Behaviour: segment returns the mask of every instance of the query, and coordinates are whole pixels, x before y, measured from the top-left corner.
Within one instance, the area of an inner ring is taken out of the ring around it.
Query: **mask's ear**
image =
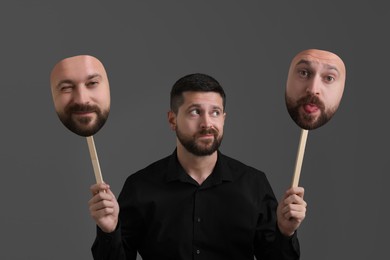
[[[168,120],[170,127],[173,131],[176,131],[176,115],[173,111],[169,111],[168,114]]]

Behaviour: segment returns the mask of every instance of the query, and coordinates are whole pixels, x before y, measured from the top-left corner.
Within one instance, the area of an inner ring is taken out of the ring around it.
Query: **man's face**
[[[101,62],[92,56],[82,55],[64,59],[57,63],[53,69],[51,75],[51,88],[56,111],[61,121],[68,129],[77,134],[83,136],[90,136],[95,134],[103,126],[107,119],[110,109],[110,95],[109,84],[106,72]]]
[[[292,118],[301,128],[310,130],[318,128],[330,120],[338,108],[343,92],[345,83],[346,73],[345,67],[343,61],[336,55],[331,52],[311,49],[302,52],[295,56],[290,66],[285,96],[286,100],[286,105],[289,113]]]
[[[170,124],[172,129],[176,131],[178,143],[176,144],[185,148],[189,152],[197,156],[205,156],[213,154],[219,147],[222,141],[223,135],[223,127],[226,114],[224,112],[222,98],[219,93],[211,92],[195,92],[189,91],[183,93],[184,103],[179,108],[177,114],[171,111],[168,114]]]

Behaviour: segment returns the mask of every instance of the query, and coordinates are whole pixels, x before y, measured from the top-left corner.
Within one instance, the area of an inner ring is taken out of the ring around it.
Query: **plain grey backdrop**
[[[189,73],[200,72],[212,75],[223,85],[227,94],[227,115],[222,152],[266,173],[277,197],[281,197],[290,184],[294,167],[300,132],[286,111],[284,100],[285,85],[290,61],[297,52],[310,48],[329,50],[341,56],[347,66],[347,80],[342,102],[334,118],[322,128],[309,132],[300,183],[305,188],[308,205],[307,217],[299,230],[299,235],[303,260],[354,259],[379,259],[388,254],[389,214],[388,204],[389,168],[389,75],[390,41],[388,36],[390,20],[387,5],[373,1],[235,1],[228,0],[165,1],[8,1],[0,3],[0,67],[1,77],[0,100],[1,121],[0,140],[0,259],[92,259],[90,251],[95,235],[95,225],[88,212],[89,188],[95,181],[86,140],[68,131],[60,122],[54,110],[49,83],[49,74],[55,63],[65,57],[80,54],[93,54],[104,63],[110,80],[112,100],[110,117],[103,129],[94,137],[104,178],[118,195],[127,176],[172,152],[175,147],[175,135],[169,129],[166,117],[169,106],[169,90],[176,80]]]

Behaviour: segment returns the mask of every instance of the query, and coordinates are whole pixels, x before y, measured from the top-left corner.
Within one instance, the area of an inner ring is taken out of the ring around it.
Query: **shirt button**
[[[200,249],[196,250],[196,254],[200,255],[198,254],[200,254],[200,250],[198,250]]]
[[[201,218],[199,217],[197,217],[197,222],[200,223],[201,222]]]

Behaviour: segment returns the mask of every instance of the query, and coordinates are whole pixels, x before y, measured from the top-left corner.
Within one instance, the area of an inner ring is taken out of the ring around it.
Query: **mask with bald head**
[[[110,92],[107,74],[103,65],[97,58],[87,55],[80,55],[66,58],[58,62],[53,68],[50,77],[51,88],[55,109],[62,123],[71,131],[81,136],[91,136],[98,132],[105,123],[108,117],[110,109]]]
[[[285,97],[287,109],[291,117],[299,127],[303,129],[312,130],[317,128],[328,122],[333,116],[339,106],[343,94],[346,76],[346,71],[345,66],[341,58],[332,52],[315,49],[308,49],[297,54],[293,59],[290,65],[286,88]]]

